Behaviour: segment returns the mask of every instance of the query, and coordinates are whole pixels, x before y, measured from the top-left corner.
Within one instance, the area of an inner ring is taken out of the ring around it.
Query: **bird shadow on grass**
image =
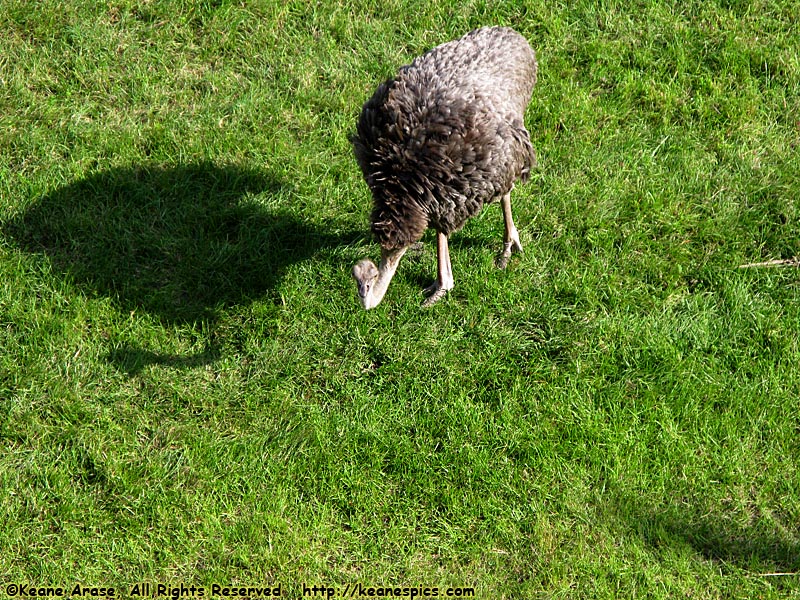
[[[271,295],[289,266],[310,258],[320,251],[354,241],[358,234],[335,235],[297,218],[283,200],[288,197],[285,183],[267,171],[204,162],[170,167],[142,165],[100,171],[52,191],[36,201],[22,213],[2,225],[2,234],[25,252],[47,256],[57,273],[63,273],[86,294],[110,297],[122,312],[146,312],[166,324],[213,323],[224,308]],[[218,359],[220,350],[212,346],[195,356],[178,357],[127,346],[111,353],[108,360],[131,374],[148,363],[193,368]]]

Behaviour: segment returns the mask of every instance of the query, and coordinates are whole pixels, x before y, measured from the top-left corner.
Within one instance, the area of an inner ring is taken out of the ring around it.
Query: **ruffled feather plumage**
[[[522,119],[537,78],[537,60],[526,39],[510,28],[490,27],[472,31],[460,39],[438,46],[400,69],[397,76],[381,84],[363,107],[352,142],[358,163],[372,192],[374,205],[371,216],[371,231],[384,251],[396,251],[418,241],[429,226],[445,237],[459,229],[486,204],[509,193],[518,179],[525,179],[537,160]]]

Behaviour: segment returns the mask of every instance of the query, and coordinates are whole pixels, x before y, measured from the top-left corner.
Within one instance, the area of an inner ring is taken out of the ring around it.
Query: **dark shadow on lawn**
[[[334,235],[294,217],[291,206],[269,209],[285,189],[284,183],[266,171],[200,163],[171,167],[143,165],[102,171],[64,186],[35,201],[23,214],[3,224],[2,233],[24,251],[48,256],[55,271],[65,274],[88,294],[111,297],[123,311],[144,311],[167,323],[213,322],[222,308],[270,295],[289,266],[309,258],[321,250],[354,241],[359,235]],[[126,347],[109,358],[128,366],[144,362],[190,366],[214,360],[214,348],[186,360]]]
[[[202,367],[212,363],[220,357],[220,349],[212,342],[201,352],[186,356],[181,356],[164,353],[159,353],[125,344],[111,351],[106,358],[120,370],[131,376],[138,374],[143,368],[149,365],[158,365],[178,369]]]
[[[751,572],[764,574],[777,573],[800,573],[800,531],[794,523],[777,523],[775,514],[771,517],[755,514],[747,525],[737,523],[728,515],[704,515],[684,513],[673,507],[661,513],[654,512],[634,514],[636,529],[646,542],[656,548],[686,543],[707,559],[720,561]]]

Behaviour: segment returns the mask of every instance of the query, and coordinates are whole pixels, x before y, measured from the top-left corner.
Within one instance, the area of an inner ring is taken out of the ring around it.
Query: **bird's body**
[[[429,226],[438,232],[439,274],[428,303],[438,300],[453,284],[446,238],[482,209],[485,204],[501,198],[506,226],[504,261],[521,246],[511,218],[509,194],[516,180],[526,178],[536,158],[522,119],[536,81],[537,65],[534,53],[525,38],[509,28],[493,27],[474,30],[460,39],[438,46],[399,70],[397,77],[381,84],[362,109],[353,141],[356,158],[373,195],[372,232],[382,249],[381,267],[369,269],[364,260],[353,268],[365,308],[370,308],[380,302],[404,250],[419,240]]]

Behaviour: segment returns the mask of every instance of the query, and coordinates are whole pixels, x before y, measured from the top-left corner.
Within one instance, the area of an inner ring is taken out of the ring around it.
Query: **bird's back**
[[[535,54],[524,37],[510,28],[492,27],[475,30],[461,38],[436,47],[400,70],[396,78],[383,83],[363,107],[353,142],[357,160],[373,193],[372,230],[381,245],[387,248],[404,246],[417,240],[429,225],[447,234],[458,229],[486,203],[511,189],[516,179],[526,177],[536,158],[522,119],[538,75]]]
[[[484,27],[470,32],[459,39],[440,45],[414,60],[411,65],[402,68],[396,80],[414,88],[412,93],[422,98],[460,96],[472,102],[485,103],[495,110],[497,115],[510,122],[521,121],[530,99],[537,75],[537,65],[535,55],[527,40],[513,29],[505,27]]]

